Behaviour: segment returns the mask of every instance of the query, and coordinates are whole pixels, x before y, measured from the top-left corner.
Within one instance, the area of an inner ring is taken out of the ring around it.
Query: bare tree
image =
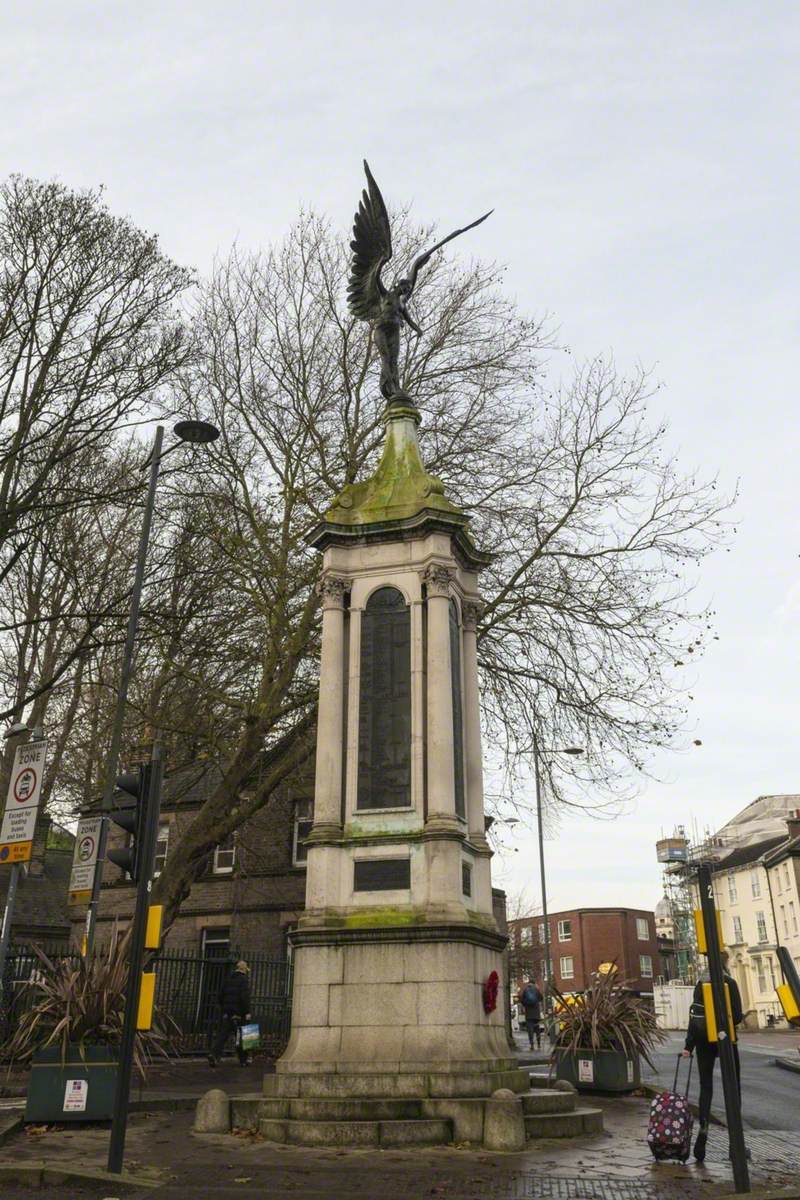
[[[714,547],[725,507],[714,486],[684,474],[664,455],[664,426],[647,421],[648,381],[641,372],[626,380],[601,358],[587,365],[564,387],[547,388],[547,335],[541,324],[524,319],[502,292],[500,268],[454,265],[440,255],[414,293],[426,337],[406,343],[402,382],[423,408],[422,452],[428,468],[444,479],[450,495],[473,513],[475,538],[495,556],[483,582],[487,603],[479,640],[488,742],[514,769],[537,735],[542,748],[578,739],[588,752],[579,769],[591,805],[606,803],[624,793],[631,769],[643,769],[653,748],[670,744],[681,729],[682,705],[675,668],[688,653],[700,654],[708,620],[692,609],[685,569]],[[191,618],[212,632],[202,661],[179,640],[171,643],[170,675],[200,689],[215,689],[227,716],[214,746],[221,779],[172,855],[155,888],[171,918],[209,851],[267,801],[276,786],[311,751],[319,638],[315,586],[319,565],[303,537],[343,485],[371,470],[381,442],[380,399],[369,331],[349,317],[345,300],[347,246],[314,216],[303,216],[280,248],[254,257],[233,254],[206,285],[194,319],[198,355],[182,378],[181,408],[200,396],[222,430],[199,481],[180,482],[194,497],[206,540],[208,608]],[[421,237],[399,218],[393,238],[400,260]],[[560,781],[548,766],[553,796]]]
[[[82,718],[90,701],[92,723],[99,725],[102,709],[95,686],[98,666],[124,640],[124,624],[138,512],[129,502],[97,501],[94,505],[55,511],[44,506],[29,517],[30,544],[9,570],[0,594],[0,693],[12,711],[25,708],[28,725],[44,727],[51,743],[42,801],[48,806],[56,780],[60,783],[54,811],[68,813],[76,796],[63,784],[62,769],[72,735],[86,739]],[[58,476],[79,469],[87,487],[126,494],[133,456],[132,447],[119,447],[107,461],[93,451],[76,456],[69,468],[62,464],[49,484],[57,494],[61,485]],[[7,745],[0,766],[0,787],[9,767],[13,748]]]
[[[154,397],[186,359],[187,343],[175,305],[192,276],[162,255],[156,239],[108,212],[98,192],[76,193],[61,185],[14,176],[0,188],[0,583],[7,579],[19,563],[30,574],[24,558],[36,555],[42,519],[47,514],[64,516],[113,496],[117,502],[131,501],[142,485],[138,477],[127,481],[91,470],[91,457],[106,455],[121,425],[141,419]],[[0,717],[17,716],[63,674],[64,654],[16,690]]]

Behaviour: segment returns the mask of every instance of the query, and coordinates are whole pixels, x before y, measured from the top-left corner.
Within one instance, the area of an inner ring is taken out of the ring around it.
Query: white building
[[[776,947],[785,945],[800,970],[800,797],[759,797],[710,840],[714,852],[713,879],[715,902],[721,917],[723,938],[729,953],[729,971],[739,984],[747,1027],[765,1027],[783,1015],[775,990],[782,980]],[[791,809],[787,801],[793,800],[798,807]]]

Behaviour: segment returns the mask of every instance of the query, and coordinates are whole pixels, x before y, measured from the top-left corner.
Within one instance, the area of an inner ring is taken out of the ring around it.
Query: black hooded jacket
[[[219,1002],[223,1012],[243,1018],[250,1012],[250,994],[249,981],[246,972],[234,970],[223,983],[219,995]]]

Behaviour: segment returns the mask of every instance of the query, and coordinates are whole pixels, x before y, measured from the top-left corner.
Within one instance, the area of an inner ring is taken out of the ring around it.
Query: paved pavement
[[[264,1194],[308,1200],[485,1200],[705,1200],[728,1195],[732,1189],[726,1130],[712,1129],[706,1166],[653,1163],[645,1142],[649,1101],[635,1097],[591,1099],[604,1109],[605,1134],[581,1139],[537,1141],[519,1155],[496,1155],[459,1146],[384,1152],[282,1147],[263,1142],[257,1136],[199,1136],[191,1134],[192,1111],[137,1113],[130,1118],[125,1167],[137,1172],[157,1171],[163,1184],[156,1192],[123,1193],[108,1184],[52,1186],[47,1194],[55,1200],[101,1200],[105,1197],[126,1195],[131,1199],[184,1200],[188,1195],[210,1200],[263,1200]],[[771,1066],[775,1043],[748,1039],[743,1048],[745,1087],[760,1096],[755,1080],[764,1072],[772,1088],[771,1125],[755,1127],[751,1104],[748,1142],[753,1154],[752,1171],[754,1187],[779,1187],[800,1182],[800,1142],[795,1133],[800,1112],[800,1077]],[[20,1132],[0,1150],[0,1162],[54,1161],[62,1165],[105,1166],[109,1126],[66,1126]],[[198,1094],[215,1084],[231,1092],[258,1091],[264,1063],[242,1070],[232,1061],[214,1072],[202,1060],[156,1067],[144,1095]],[[680,1039],[676,1035],[660,1054],[664,1084]],[[31,1194],[9,1182],[2,1185],[3,1200],[21,1200]],[[781,1038],[778,1053],[794,1054],[793,1044]]]
[[[501,1200],[691,1200],[715,1200],[732,1192],[726,1132],[718,1127],[712,1134],[706,1166],[653,1163],[644,1139],[649,1103],[637,1097],[599,1099],[604,1111],[605,1133],[578,1139],[544,1139],[529,1144],[524,1153],[500,1155],[460,1146],[379,1151],[294,1148],[266,1143],[254,1135],[192,1135],[192,1112],[136,1113],[130,1118],[125,1167],[137,1173],[156,1172],[163,1186],[127,1194],[130,1200],[184,1200],[190,1196],[210,1200],[262,1200],[265,1195],[311,1200]],[[17,1135],[0,1150],[0,1162],[29,1163],[45,1159],[64,1167],[104,1167],[108,1144],[108,1126],[34,1128]],[[755,1140],[752,1171],[755,1186],[777,1188],[798,1181],[797,1152]],[[46,1194],[58,1200],[123,1196],[113,1185],[82,1188],[73,1184],[51,1187]],[[23,1196],[11,1183],[3,1186],[3,1200],[17,1200]]]
[[[795,1049],[800,1043],[800,1035],[784,1033],[742,1034],[738,1040],[742,1071],[743,1121],[747,1130],[800,1132],[800,1075],[777,1068],[774,1064],[777,1056],[800,1059]],[[643,1063],[643,1081],[672,1089],[677,1054],[683,1047],[683,1034],[670,1033],[668,1042],[654,1054],[656,1073]],[[717,1067],[712,1112],[724,1121],[725,1112],[721,1078]],[[691,1087],[691,1098],[697,1101],[699,1085],[695,1065]],[[681,1068],[683,1081],[687,1070],[685,1063]]]

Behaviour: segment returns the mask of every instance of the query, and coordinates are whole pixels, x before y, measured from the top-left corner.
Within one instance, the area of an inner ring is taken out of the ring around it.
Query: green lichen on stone
[[[427,473],[421,460],[416,432],[419,415],[413,403],[394,401],[386,412],[386,432],[382,457],[374,474],[365,482],[349,484],[336,498],[325,516],[326,523],[353,526],[408,519],[425,510],[434,510],[454,516],[463,516],[462,511],[445,498],[442,481]]]
[[[421,923],[423,914],[422,910],[417,908],[401,908],[390,906],[367,908],[350,914],[344,918],[344,928],[370,928],[407,926]]]

